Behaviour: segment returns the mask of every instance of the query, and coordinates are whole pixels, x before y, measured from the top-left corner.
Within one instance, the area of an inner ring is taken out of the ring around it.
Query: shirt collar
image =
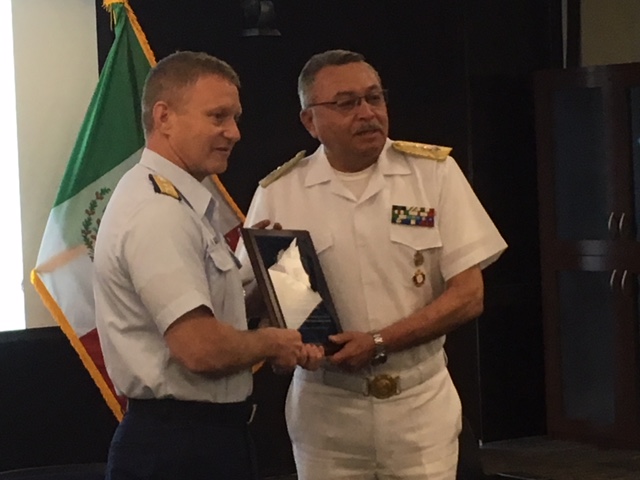
[[[215,206],[215,201],[208,190],[192,176],[184,170],[152,150],[145,148],[142,153],[140,164],[168,180],[173,184],[180,193],[184,199],[198,215],[205,216],[207,209],[212,210]]]
[[[391,140],[387,139],[382,151],[378,159],[378,170],[381,175],[406,175],[412,173],[404,154],[393,149]],[[327,159],[325,150],[322,144],[310,157],[309,161],[310,167],[305,179],[305,186],[308,187],[329,181],[336,177]]]
[[[387,139],[386,143],[380,156],[378,162],[379,170],[382,175],[408,175],[412,172],[407,159],[403,153],[399,152],[392,147],[392,140]]]

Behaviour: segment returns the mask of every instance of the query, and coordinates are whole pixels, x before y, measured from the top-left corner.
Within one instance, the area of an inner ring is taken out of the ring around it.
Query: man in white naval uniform
[[[327,359],[325,366],[315,372],[297,368],[287,397],[286,416],[300,480],[331,479],[397,479],[454,480],[456,471],[461,415],[460,400],[448,373],[443,348],[445,334],[482,313],[483,305],[482,269],[497,259],[506,245],[446,147],[389,141],[386,96],[378,74],[358,53],[336,50],[312,56],[301,72],[298,85],[302,109],[300,116],[309,133],[322,144],[311,156],[299,155],[264,179],[255,194],[247,218],[247,226],[266,218],[288,229],[305,229],[310,231],[344,331],[331,339],[343,348]],[[247,258],[242,246],[238,253],[244,264]]]
[[[240,137],[237,121],[241,111],[238,76],[228,64],[204,53],[179,52],[162,59],[146,78],[142,104],[146,143],[140,162],[124,175],[115,190],[103,216],[96,245],[94,289],[98,330],[108,372],[118,392],[128,397],[128,408],[114,435],[109,452],[106,480],[188,479],[193,480],[256,480],[257,471],[248,429],[253,405],[247,400],[252,390],[251,366],[266,359],[280,368],[292,368],[305,357],[299,332],[270,328],[247,332],[243,289],[237,262],[218,227],[216,202],[201,182],[206,176],[225,171],[231,150]]]

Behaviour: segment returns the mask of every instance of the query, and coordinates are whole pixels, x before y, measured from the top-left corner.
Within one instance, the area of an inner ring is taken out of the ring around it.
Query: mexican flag
[[[49,310],[71,342],[116,417],[121,420],[124,409],[124,399],[117,397],[105,369],[96,329],[92,283],[94,246],[102,215],[113,190],[122,175],[138,161],[144,144],[140,105],[143,85],[148,71],[157,62],[127,0],[104,0],[104,6],[112,16],[115,38],[101,73],[63,177],[56,199],[49,216],[35,268],[31,274],[31,281]],[[234,246],[244,217],[227,193],[217,177],[211,177],[205,183],[220,205],[220,220],[227,239]]]

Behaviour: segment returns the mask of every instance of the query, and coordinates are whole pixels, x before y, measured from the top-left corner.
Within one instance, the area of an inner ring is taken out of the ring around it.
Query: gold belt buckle
[[[400,393],[399,388],[399,377],[394,377],[384,374],[380,374],[371,379],[367,378],[367,395],[371,395],[379,399],[386,399]]]

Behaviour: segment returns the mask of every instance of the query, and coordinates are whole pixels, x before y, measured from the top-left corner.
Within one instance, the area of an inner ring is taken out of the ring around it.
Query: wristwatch
[[[383,339],[381,335],[378,331],[374,331],[370,333],[372,334],[375,346],[375,354],[373,360],[371,361],[371,365],[374,366],[380,365],[385,363],[387,359],[387,354],[385,345]]]

